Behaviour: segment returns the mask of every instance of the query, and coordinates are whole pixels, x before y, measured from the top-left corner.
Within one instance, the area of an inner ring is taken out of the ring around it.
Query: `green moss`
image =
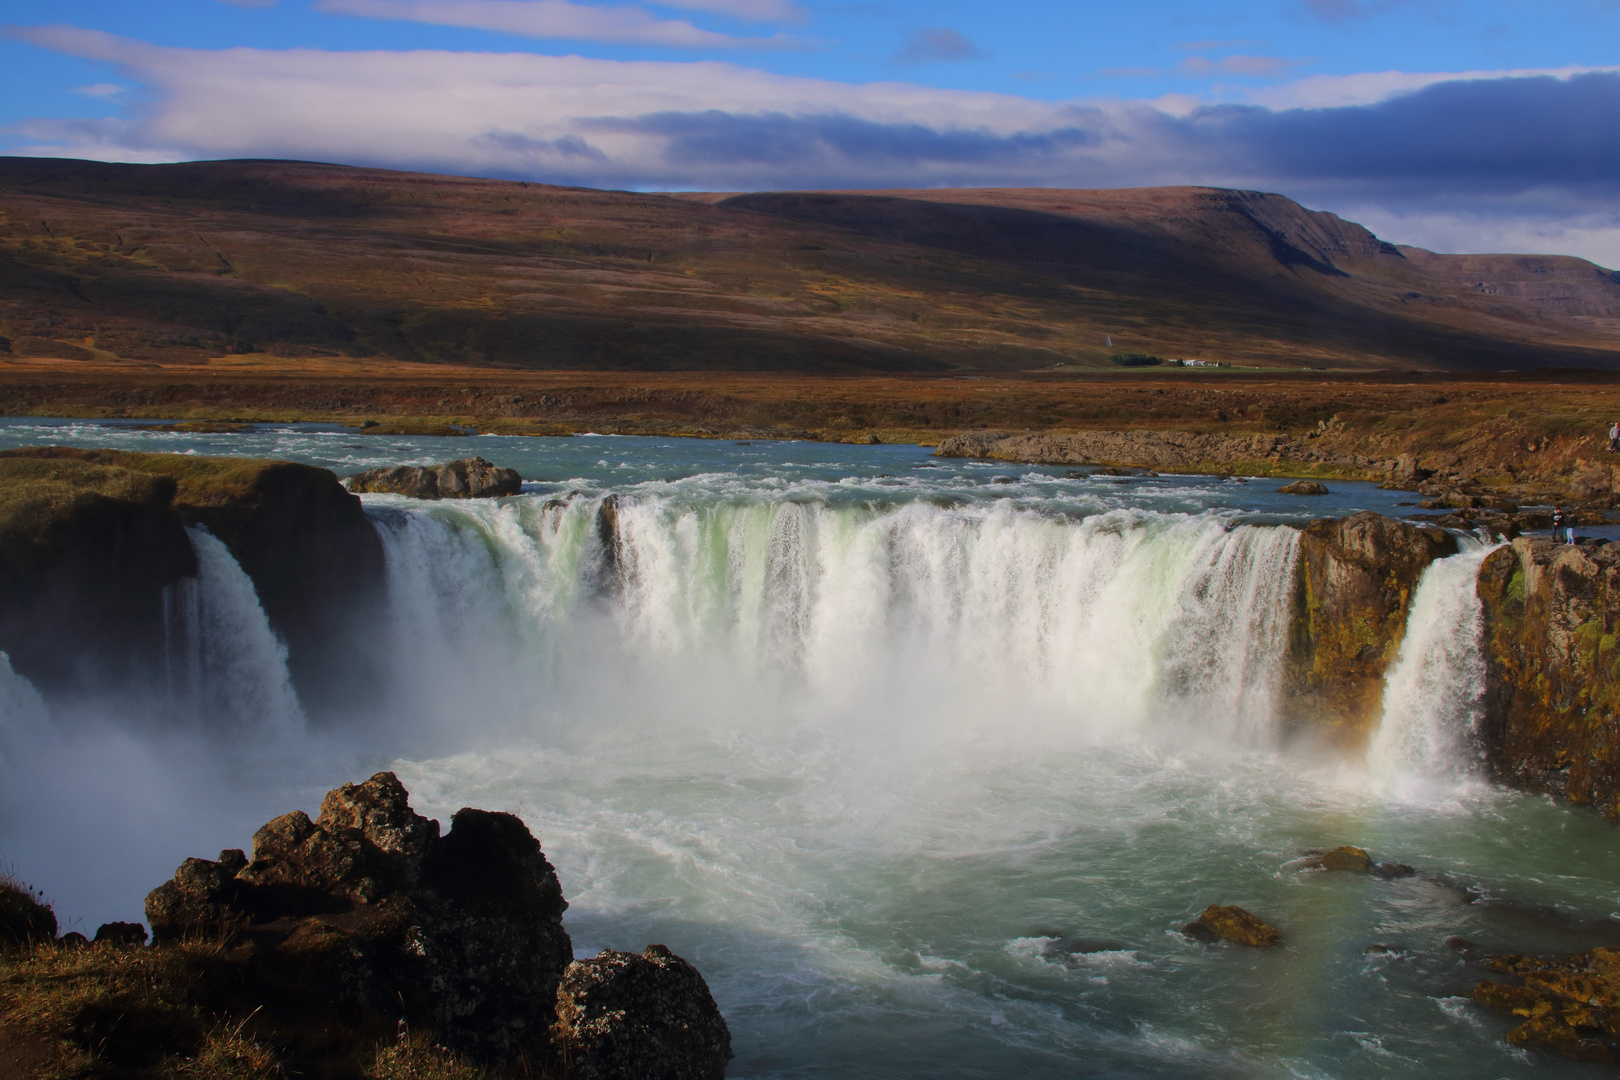
[[[1508,599],[1522,605],[1525,600],[1525,575],[1521,566],[1514,570],[1507,584],[1505,594]]]
[[[35,447],[0,452],[0,468],[13,469],[23,488],[58,477],[63,485],[80,485],[79,489],[122,499],[133,497],[116,491],[140,492],[143,486],[170,484],[171,496],[178,504],[208,506],[248,499],[268,471],[285,465],[281,462],[181,454],[138,453],[109,450],[87,450],[63,447]],[[40,494],[60,497],[53,488],[40,488]]]

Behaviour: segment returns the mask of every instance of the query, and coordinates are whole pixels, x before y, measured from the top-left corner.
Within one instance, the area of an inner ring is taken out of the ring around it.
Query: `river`
[[[294,424],[216,436],[140,431],[120,422],[0,420],[0,448],[43,443],[297,459],[339,471],[480,455],[524,474],[524,494],[500,501],[426,503],[366,495],[388,562],[388,602],[374,629],[389,675],[350,716],[307,716],[248,580],[216,539],[194,532],[202,575],[172,592],[174,706],[165,722],[127,723],[117,700],[61,716],[0,667],[0,748],[9,780],[0,802],[0,863],[43,889],[76,929],[127,917],[183,857],[247,845],[254,826],[345,781],[393,768],[422,812],[444,819],[463,804],[519,813],[559,869],[577,953],[664,943],[703,971],[733,1031],[733,1077],[1535,1077],[1587,1069],[1501,1044],[1508,1022],[1471,1003],[1478,977],[1446,939],[1524,950],[1567,950],[1620,940],[1620,880],[1611,827],[1591,814],[1486,785],[1474,739],[1482,684],[1472,572],[1485,550],[1478,542],[1428,570],[1386,689],[1384,723],[1364,758],[1284,738],[1277,703],[1298,533],[1285,525],[1366,508],[1397,515],[1411,495],[1345,482],[1317,499],[1278,495],[1266,480],[1089,476],[1059,468],[934,459],[917,447],[618,438],[405,438]],[[1205,947],[1178,933],[1208,903],[1241,904],[1283,930],[1282,948]],[[1300,854],[1349,842],[1420,871],[1400,881],[1301,869]],[[600,527],[607,498],[618,528]]]

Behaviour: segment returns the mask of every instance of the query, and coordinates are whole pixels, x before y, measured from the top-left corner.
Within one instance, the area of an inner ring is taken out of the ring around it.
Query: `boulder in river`
[[[1330,493],[1326,486],[1317,481],[1300,479],[1277,489],[1278,493],[1294,495],[1311,496],[1326,495]]]
[[[1281,939],[1280,932],[1243,908],[1235,905],[1223,906],[1212,904],[1204,910],[1194,922],[1187,924],[1183,931],[1187,936],[1208,942],[1214,937],[1253,947],[1268,947],[1276,945]]]
[[[480,457],[471,457],[436,466],[400,466],[388,469],[372,469],[350,478],[345,482],[352,493],[389,493],[424,499],[501,497],[518,494],[521,489],[521,478],[515,470],[500,467]]]

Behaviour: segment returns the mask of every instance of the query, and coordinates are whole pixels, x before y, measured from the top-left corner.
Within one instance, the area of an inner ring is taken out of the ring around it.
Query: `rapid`
[[[1478,542],[1428,568],[1385,688],[1383,723],[1363,758],[1286,737],[1279,706],[1300,521],[1367,508],[1397,515],[1399,494],[1347,483],[1319,501],[1275,495],[1265,481],[1068,475],[1063,469],[933,460],[920,448],[634,439],[408,439],[289,425],[222,437],[144,432],[117,423],[9,421],[0,426],[0,446],[54,443],[300,459],[339,471],[481,454],[528,477],[522,496],[496,501],[426,503],[365,496],[387,560],[387,599],[372,629],[387,675],[348,716],[307,715],[250,581],[215,537],[192,531],[202,573],[172,590],[163,707],[112,700],[55,710],[4,663],[0,672],[0,864],[45,890],[74,929],[136,914],[142,897],[185,857],[246,845],[254,827],[341,782],[393,768],[422,812],[444,819],[463,804],[517,812],[541,839],[571,906],[564,920],[579,954],[664,943],[702,969],[733,1031],[732,1077],[1534,1077],[1573,1068],[1503,1046],[1503,1021],[1473,1006],[1471,975],[1446,938],[1527,950],[1587,947],[1592,933],[1614,934],[1620,895],[1610,827],[1590,814],[1487,785],[1476,744],[1484,681],[1473,574],[1487,551]],[[1202,946],[1177,932],[1208,903],[1242,904],[1282,929],[1286,946],[1269,952]],[[1397,882],[1300,869],[1302,852],[1350,843],[1421,871]]]

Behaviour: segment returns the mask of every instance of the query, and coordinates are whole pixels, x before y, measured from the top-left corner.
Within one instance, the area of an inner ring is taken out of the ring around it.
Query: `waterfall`
[[[305,721],[286,668],[287,651],[270,626],[252,583],[223,542],[201,528],[189,528],[188,532],[199,563],[198,577],[177,582],[166,590],[168,675],[170,698],[177,712],[199,726],[246,735],[272,738],[301,730]]]
[[[1232,525],[1227,518],[1118,510],[1077,520],[1016,509],[1004,502],[967,505],[834,503],[791,496],[774,499],[620,495],[605,506],[600,498],[408,505],[399,500],[368,500],[386,552],[398,668],[396,709],[512,718],[548,708],[571,690],[648,714],[679,709],[679,682],[717,699],[753,686],[752,709],[847,717],[856,725],[953,724],[1002,740],[1055,729],[1090,740],[1129,737],[1166,722],[1189,725],[1220,741],[1266,742],[1272,734],[1299,534],[1291,529]],[[640,670],[652,688],[638,698],[628,689]]]
[[[1391,782],[1464,781],[1479,773],[1483,752],[1478,740],[1486,673],[1481,647],[1482,612],[1475,585],[1478,569],[1491,548],[1473,545],[1474,549],[1432,563],[1423,573],[1412,603],[1399,656],[1386,678],[1381,722],[1368,749],[1368,762],[1374,773]]]
[[[50,718],[45,702],[33,685],[13,669],[8,655],[0,651],[0,770],[18,767],[27,755],[27,747],[49,729]]]

